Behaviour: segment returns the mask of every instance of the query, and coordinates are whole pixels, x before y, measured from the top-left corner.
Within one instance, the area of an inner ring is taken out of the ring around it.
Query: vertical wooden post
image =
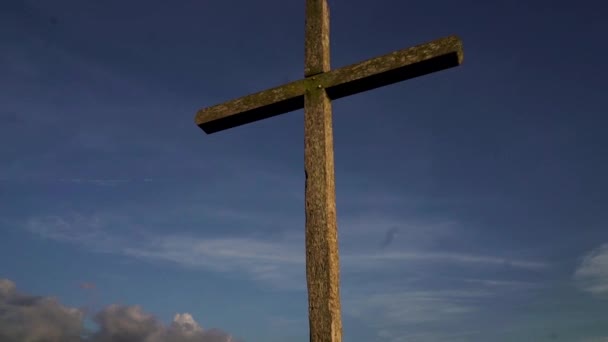
[[[306,0],[305,76],[311,80],[304,96],[305,124],[305,173],[306,177],[305,192],[306,230],[306,269],[308,292],[310,342],[342,342],[341,308],[339,286],[339,262],[335,194],[333,136],[331,103],[326,91],[320,83],[315,83],[315,75],[330,71],[329,30],[329,13],[327,0]]]

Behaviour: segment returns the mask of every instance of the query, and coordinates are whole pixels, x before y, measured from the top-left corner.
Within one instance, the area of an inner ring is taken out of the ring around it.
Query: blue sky
[[[148,322],[156,334],[178,333],[189,321],[202,341],[300,341],[308,341],[304,256],[303,111],[294,112],[207,136],[193,123],[196,110],[303,77],[304,1],[5,1],[0,3],[0,279],[0,309],[28,318],[19,328],[0,315],[0,336],[19,336],[49,325],[13,298],[36,298],[32,308],[62,313],[72,330],[82,321],[101,338],[125,321]],[[338,221],[341,259],[344,341],[606,341],[608,337],[608,186],[606,78],[606,5],[600,1],[466,1],[330,0],[332,67],[339,67],[455,33],[465,43],[463,66],[333,102]],[[221,329],[215,336],[207,328]]]

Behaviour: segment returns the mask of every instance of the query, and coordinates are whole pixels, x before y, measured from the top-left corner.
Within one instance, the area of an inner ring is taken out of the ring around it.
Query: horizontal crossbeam
[[[348,66],[336,69],[253,94],[200,110],[196,114],[195,123],[208,134],[297,110],[304,107],[304,95],[307,89],[314,88],[325,88],[330,99],[333,100],[431,73],[457,66],[461,64],[463,59],[463,49],[461,40],[455,36],[450,36],[438,40],[397,51]]]

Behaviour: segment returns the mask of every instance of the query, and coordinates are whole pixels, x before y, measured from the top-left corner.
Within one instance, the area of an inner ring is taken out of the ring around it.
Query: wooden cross
[[[306,78],[197,111],[195,123],[208,134],[304,108],[305,169],[306,257],[310,342],[340,342],[342,338],[341,310],[339,288],[339,264],[336,217],[331,101],[343,97],[460,65],[463,58],[462,43],[457,37],[451,36],[424,44],[401,50],[338,69],[330,70],[329,52],[329,12],[327,0],[306,0],[305,39],[305,77]]]

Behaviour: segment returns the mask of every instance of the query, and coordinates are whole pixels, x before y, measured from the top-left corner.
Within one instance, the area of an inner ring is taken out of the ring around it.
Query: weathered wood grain
[[[306,269],[309,310],[309,334],[311,342],[342,342],[342,328],[339,283],[339,265],[334,173],[333,136],[331,103],[325,89],[310,83],[305,93],[304,107],[305,176],[305,217]],[[306,8],[305,62],[305,76],[315,81],[316,75],[328,72],[330,67],[329,24],[329,15],[327,0],[308,0]]]
[[[317,76],[319,84],[326,89],[332,100],[396,83],[409,79],[460,65],[463,59],[462,43],[457,36],[449,36],[434,41],[397,51],[325,73]]]
[[[330,70],[330,43],[329,34],[330,30],[329,21],[329,8],[326,0],[306,0],[305,33],[305,69],[304,76],[307,77],[326,72]]]
[[[463,49],[461,40],[455,36],[449,36],[444,38],[397,51],[348,66],[324,72],[317,72],[329,67],[329,61],[323,64],[319,61],[324,60],[311,57],[310,63],[317,66],[306,69],[311,75],[303,79],[233,100],[225,103],[199,110],[195,119],[196,124],[208,134],[304,108],[304,94],[306,89],[319,88],[326,88],[329,97],[333,100],[358,93],[460,65],[463,60]],[[329,57],[329,48],[320,51]],[[312,49],[313,45],[309,43],[307,50]]]
[[[342,338],[342,330],[339,282],[340,278],[339,265],[337,222],[335,196],[333,141],[331,103],[324,89],[313,89],[306,92],[305,99],[305,179],[306,255],[306,271],[308,290],[310,342],[340,342]]]

